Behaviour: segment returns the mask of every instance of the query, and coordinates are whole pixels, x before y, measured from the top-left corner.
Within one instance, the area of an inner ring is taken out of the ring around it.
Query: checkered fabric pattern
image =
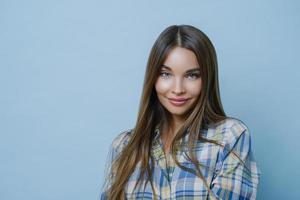
[[[195,149],[200,169],[211,191],[210,193],[202,179],[192,173],[184,170],[177,166],[170,155],[164,155],[163,146],[160,135],[160,131],[156,127],[151,153],[155,162],[155,167],[153,171],[153,181],[156,199],[165,200],[190,200],[213,199],[220,199],[224,200],[231,199],[245,200],[252,199],[256,199],[257,189],[261,173],[253,156],[250,133],[247,127],[242,121],[232,118],[228,118],[214,127],[203,130],[203,137],[215,140],[222,144],[222,146],[209,143],[198,142]],[[136,182],[139,174],[139,165],[137,165],[126,186],[125,190],[127,199],[154,199],[154,193],[149,181],[145,186],[145,191],[144,188],[145,180],[142,181],[141,187],[134,188]],[[130,130],[117,135],[111,146],[111,157],[107,164],[110,164],[128,143],[130,136]],[[187,148],[180,148],[176,155],[181,165],[195,170],[194,164],[189,161],[186,156]],[[188,139],[188,134],[181,140],[182,144],[187,143]],[[105,193],[105,188],[101,195],[101,199],[107,199]]]

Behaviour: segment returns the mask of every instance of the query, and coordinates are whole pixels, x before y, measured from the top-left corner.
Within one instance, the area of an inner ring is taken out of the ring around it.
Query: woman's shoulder
[[[212,139],[216,139],[220,142],[224,144],[227,144],[234,143],[234,141],[238,140],[242,134],[246,134],[250,137],[247,125],[241,120],[237,118],[229,117],[227,117],[227,118],[212,125],[208,128],[207,137]]]
[[[123,131],[118,134],[113,140],[111,145],[111,149],[112,148],[114,152],[118,154],[129,142],[130,138],[132,134],[133,129],[129,129],[124,131]]]

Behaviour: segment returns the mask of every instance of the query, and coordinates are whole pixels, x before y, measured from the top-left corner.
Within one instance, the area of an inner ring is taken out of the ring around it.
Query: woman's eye
[[[167,77],[171,76],[171,74],[167,72],[162,72],[161,71],[160,76],[164,78],[169,78]]]
[[[196,79],[200,77],[200,74],[198,73],[192,73],[190,74],[189,74],[186,76],[190,79]]]

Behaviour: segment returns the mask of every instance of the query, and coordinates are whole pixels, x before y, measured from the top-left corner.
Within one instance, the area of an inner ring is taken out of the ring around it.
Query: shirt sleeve
[[[233,126],[230,130],[231,132],[228,137],[224,148],[219,154],[219,158],[217,162],[216,168],[216,172],[212,180],[210,187],[213,193],[217,199],[228,200],[226,199],[236,200],[234,199],[243,200],[257,199],[256,198],[257,189],[260,177],[260,171],[254,158],[251,148],[251,141],[250,134],[247,127],[241,128],[241,126]]]
[[[104,183],[102,187],[102,190],[100,196],[100,200],[107,200],[107,189],[110,187],[111,183],[111,178],[109,177],[111,174],[111,168],[114,158],[115,153],[116,151],[113,146],[113,144],[111,144],[109,148],[109,149],[106,160],[105,165],[105,170],[104,174],[105,178]]]
[[[126,131],[121,133],[113,140],[113,141],[110,146],[109,149],[105,164],[105,170],[104,174],[105,178],[104,183],[102,187],[102,190],[100,195],[100,199],[103,200],[107,200],[107,191],[110,187],[112,183],[112,179],[114,176],[114,174],[112,170],[112,165],[114,161],[119,155],[124,147],[127,145],[129,137],[128,138],[130,131]]]

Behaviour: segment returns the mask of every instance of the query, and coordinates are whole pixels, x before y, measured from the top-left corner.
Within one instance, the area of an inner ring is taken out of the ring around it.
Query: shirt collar
[[[154,131],[154,140],[155,140],[159,139],[160,133],[160,126],[158,125],[156,125]]]
[[[153,140],[154,144],[159,144],[160,142],[160,125],[156,125],[154,131],[154,135]],[[189,135],[189,133],[185,134],[185,136],[179,140],[179,144],[183,144],[181,143],[187,144]],[[188,133],[190,130],[190,128],[188,128],[187,131]]]

